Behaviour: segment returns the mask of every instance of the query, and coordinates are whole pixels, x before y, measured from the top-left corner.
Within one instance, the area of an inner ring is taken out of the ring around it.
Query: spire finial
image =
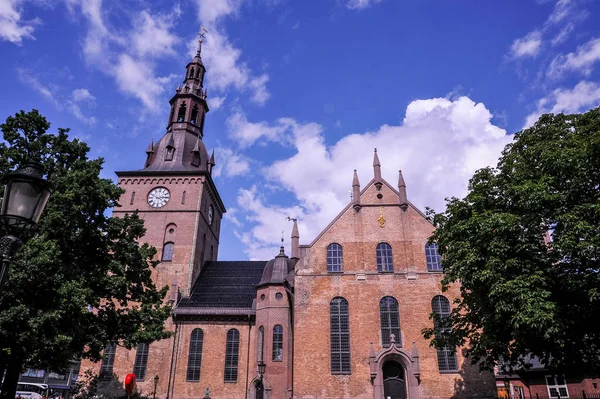
[[[381,176],[381,165],[378,157],[377,150],[375,147],[374,152],[373,166],[374,168],[374,177],[377,189],[380,190],[381,186],[382,177]]]
[[[400,206],[403,211],[406,211],[408,207],[408,203],[406,189],[406,185],[403,176],[401,169],[400,171],[399,169],[398,189],[399,195],[399,200]]]
[[[358,212],[359,212],[361,208],[360,199],[360,185],[356,169],[354,171],[353,184],[352,197],[353,207],[357,213]]]
[[[201,46],[206,35],[206,33],[208,33],[207,29],[202,26],[201,25],[199,33],[198,34],[199,39],[198,40],[198,44],[197,55],[199,56],[201,53]]]

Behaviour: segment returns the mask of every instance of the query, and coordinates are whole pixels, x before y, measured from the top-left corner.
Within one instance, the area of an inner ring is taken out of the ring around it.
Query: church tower
[[[202,88],[206,71],[201,56],[201,39],[196,55],[186,66],[182,84],[178,85],[175,94],[170,100],[170,112],[165,135],[155,143],[152,139],[146,151],[147,155],[144,167],[140,170],[116,172],[120,185],[125,191],[120,201],[120,207],[114,210],[114,215],[118,216],[138,210],[145,223],[147,230],[144,240],[158,250],[158,256],[161,262],[153,273],[157,287],[170,286],[173,296],[178,291],[187,295],[205,261],[217,260],[220,226],[223,215],[226,211],[211,176],[214,160],[214,153],[210,158],[203,141],[205,117],[209,110],[206,99],[208,93]]]

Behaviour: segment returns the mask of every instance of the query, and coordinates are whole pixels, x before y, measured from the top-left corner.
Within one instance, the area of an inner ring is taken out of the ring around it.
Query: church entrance
[[[255,399],[264,399],[264,387],[262,383],[262,381],[257,381],[255,385]]]
[[[384,395],[384,399],[407,399],[405,375],[404,368],[397,362],[393,360],[384,362],[382,370],[383,374]]]

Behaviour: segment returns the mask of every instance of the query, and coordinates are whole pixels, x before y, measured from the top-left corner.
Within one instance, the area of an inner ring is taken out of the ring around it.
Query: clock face
[[[159,208],[165,206],[168,202],[170,198],[170,193],[165,187],[159,187],[152,190],[148,195],[148,204],[155,208]]]
[[[213,207],[214,206],[210,205],[208,211],[208,219],[209,225],[212,225],[213,219]]]

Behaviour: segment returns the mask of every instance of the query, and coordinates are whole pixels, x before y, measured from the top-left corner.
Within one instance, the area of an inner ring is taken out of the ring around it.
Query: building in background
[[[54,397],[66,399],[69,399],[77,381],[80,368],[80,360],[77,359],[70,362],[68,368],[62,373],[52,372],[44,370],[28,369],[20,375],[19,382],[31,383],[48,384],[48,397]]]
[[[170,101],[170,111],[165,135],[146,149],[147,159],[143,169],[117,172],[120,187],[126,190],[114,212],[115,217],[138,210],[148,229],[144,240],[158,249],[161,262],[152,273],[158,287],[169,285],[174,311],[165,328],[174,332],[174,337],[128,350],[115,344],[107,346],[104,359],[100,364],[85,363],[81,371],[91,368],[101,376],[100,388],[121,395],[125,374],[136,373],[138,389],[149,396],[156,389],[157,398],[201,398],[209,386],[211,398],[277,399],[298,398],[409,398],[492,397],[497,394],[493,373],[481,374],[455,347],[436,351],[422,335],[421,330],[432,325],[431,311],[447,316],[459,288],[441,292],[442,269],[436,245],[427,242],[434,228],[426,216],[409,201],[401,171],[396,186],[382,179],[379,157],[374,153],[373,172],[362,189],[356,171],[352,181],[353,199],[310,244],[301,245],[297,220],[293,220],[292,245],[289,256],[283,247],[268,261],[218,261],[219,241],[221,222],[226,209],[211,175],[215,162],[203,143],[205,116],[209,110],[203,85],[205,71],[199,46],[196,56],[186,66],[183,82]]]

